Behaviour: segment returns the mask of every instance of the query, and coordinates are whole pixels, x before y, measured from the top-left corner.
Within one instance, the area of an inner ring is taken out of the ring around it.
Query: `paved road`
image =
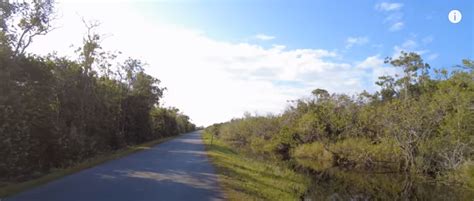
[[[118,201],[122,200],[141,201],[163,200],[167,201],[180,200],[223,200],[223,196],[219,187],[215,170],[207,158],[199,132],[192,132],[155,146],[150,149],[129,155],[123,158],[111,161],[92,168],[81,171],[6,199],[5,201],[85,201]]]

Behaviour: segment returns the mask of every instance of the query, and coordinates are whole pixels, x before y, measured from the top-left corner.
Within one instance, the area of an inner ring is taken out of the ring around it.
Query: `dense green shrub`
[[[293,152],[292,157],[296,158],[297,162],[304,166],[311,168],[315,170],[321,171],[334,166],[334,156],[331,152],[327,150],[321,142],[314,142],[310,144],[303,144],[295,148]]]
[[[366,138],[347,138],[349,139],[340,140],[333,144],[329,145],[329,149],[337,156],[337,164],[341,166],[347,165],[351,165],[355,168],[388,171],[397,171],[403,157],[401,148],[396,145],[394,140],[387,138],[382,139],[378,142],[374,142]]]
[[[41,1],[25,2],[6,1],[1,4],[2,16],[0,20],[0,174],[0,180],[27,179],[34,175],[39,175],[53,168],[67,167],[99,154],[159,138],[189,131],[196,129],[189,118],[174,108],[163,108],[159,106],[164,90],[160,85],[160,81],[144,72],[144,63],[135,59],[128,59],[121,64],[114,66],[116,55],[101,50],[100,43],[100,35],[94,33],[94,25],[89,27],[88,34],[84,38],[84,45],[77,49],[78,58],[74,60],[53,55],[42,57],[24,53],[32,36],[47,33],[54,3],[49,0]],[[12,17],[23,20],[19,26]]]
[[[342,94],[331,94],[322,88],[312,91],[313,97],[294,101],[280,116],[249,116],[206,128],[224,141],[240,149],[277,160],[288,160],[295,159],[301,165],[319,171],[332,167],[373,171],[392,172],[409,172],[449,180],[453,180],[472,185],[472,169],[474,138],[474,62],[470,60],[463,60],[463,69],[456,69],[449,73],[445,70],[429,72],[429,65],[423,62],[420,56],[414,53],[401,53],[401,57],[394,59],[390,58],[386,61],[396,67],[403,68],[404,76],[400,77],[382,76],[376,84],[382,88],[373,94],[365,92],[353,97]],[[431,78],[429,74],[434,74],[436,79]]]

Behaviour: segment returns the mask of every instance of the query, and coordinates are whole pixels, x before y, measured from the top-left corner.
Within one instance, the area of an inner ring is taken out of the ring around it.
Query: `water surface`
[[[416,178],[408,175],[391,173],[371,173],[351,172],[334,169],[332,169],[316,174],[312,174],[314,178],[311,186],[303,199],[308,201],[323,200],[350,200],[354,201],[371,200],[423,200],[436,201],[465,200],[474,200],[474,191],[471,189],[461,188],[461,186],[440,184],[426,179]]]

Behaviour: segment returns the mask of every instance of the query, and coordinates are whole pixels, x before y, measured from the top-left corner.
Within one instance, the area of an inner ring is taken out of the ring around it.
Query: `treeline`
[[[443,70],[430,71],[430,67],[418,54],[402,52],[399,58],[387,58],[386,62],[403,71],[403,76],[382,76],[376,83],[381,89],[374,93],[364,92],[352,97],[344,94],[331,94],[322,88],[314,90],[311,97],[294,101],[281,115],[267,116],[255,116],[247,115],[243,118],[234,119],[229,122],[212,125],[205,130],[234,147],[263,158],[285,161],[318,171],[322,171],[335,167],[342,169],[373,172],[401,172],[457,182],[474,186],[474,166],[473,162],[474,132],[474,60],[464,60],[462,65],[457,66],[450,72]]]
[[[0,180],[20,180],[43,174],[54,168],[68,167],[98,154],[110,152],[127,146],[141,143],[194,130],[195,126],[188,117],[175,108],[163,108],[158,105],[165,89],[159,85],[160,81],[144,72],[145,64],[138,60],[129,58],[124,63],[114,64],[118,55],[103,51],[100,45],[101,36],[95,32],[96,23],[85,23],[88,33],[84,36],[83,45],[76,51],[78,58],[74,60],[53,55],[43,57],[25,53],[27,48],[35,36],[47,34],[51,29],[54,2],[47,1],[17,2],[2,1],[1,6],[2,12],[0,40]]]

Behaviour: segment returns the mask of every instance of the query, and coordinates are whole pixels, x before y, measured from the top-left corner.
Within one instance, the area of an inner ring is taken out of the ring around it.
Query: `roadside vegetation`
[[[293,101],[281,115],[253,116],[248,114],[241,118],[210,126],[205,130],[217,139],[237,150],[246,152],[255,157],[278,161],[283,161],[321,173],[334,168],[344,171],[375,173],[395,173],[426,178],[442,183],[474,189],[474,171],[473,159],[474,135],[474,61],[466,60],[451,70],[431,70],[429,65],[418,54],[402,52],[398,58],[387,58],[385,62],[400,70],[401,75],[393,76],[382,76],[376,83],[381,89],[374,93],[363,92],[354,96],[331,93],[323,89],[314,89],[310,97]]]
[[[216,168],[219,175],[219,180],[224,190],[226,197],[230,200],[300,200],[307,189],[309,182],[308,178],[287,167],[278,165],[273,161],[265,161],[251,157],[247,154],[239,152],[220,140],[212,139],[211,133],[203,133],[203,139],[206,145],[207,152]]]
[[[50,0],[28,2],[18,1],[1,1],[0,39],[0,188],[36,178],[59,169],[67,169],[99,156],[113,154],[117,150],[194,130],[195,128],[188,117],[175,108],[164,108],[159,104],[165,90],[160,84],[159,80],[144,72],[145,62],[132,58],[118,61],[119,52],[110,52],[103,50],[100,43],[104,38],[95,31],[99,23],[83,21],[87,32],[83,39],[83,44],[77,48],[75,58],[61,57],[54,54],[40,56],[29,53],[26,50],[36,36],[44,35],[53,29],[51,24],[54,17],[54,3]]]

